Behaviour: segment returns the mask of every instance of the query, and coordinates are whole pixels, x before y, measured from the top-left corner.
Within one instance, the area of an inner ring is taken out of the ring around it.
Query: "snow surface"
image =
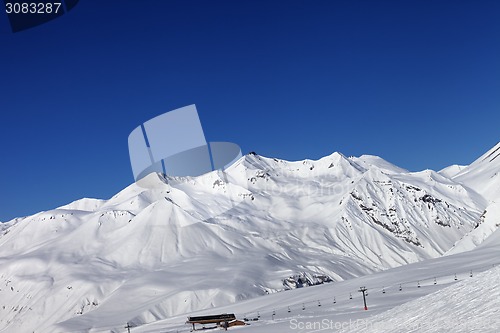
[[[496,267],[475,277],[471,280],[463,281],[426,296],[421,297],[373,317],[362,327],[355,327],[345,332],[395,333],[400,332],[403,327],[406,332],[445,333],[496,332],[500,329],[500,268]]]
[[[386,173],[394,174],[395,173],[407,173],[408,170],[399,167],[385,160],[380,157],[371,155],[363,155],[359,157],[350,157],[350,159],[361,165],[367,169],[368,169],[374,166]]]
[[[60,207],[57,209],[68,210],[78,210],[92,212],[96,211],[106,202],[105,200],[89,198],[85,198],[83,199],[77,200],[69,204]]]
[[[438,173],[448,178],[452,178],[462,171],[462,170],[466,168],[468,166],[456,165],[451,165],[439,171]]]
[[[500,226],[500,202],[492,202],[485,210],[480,219],[479,223],[475,229],[464,235],[464,237],[457,242],[446,254],[447,255],[471,250],[482,244],[492,236],[492,234],[498,230]]]
[[[500,242],[496,242],[490,246],[455,255],[432,259],[341,282],[277,293],[244,301],[231,305],[189,314],[202,315],[220,313],[235,313],[238,319],[260,317],[258,321],[249,321],[250,326],[234,329],[245,333],[262,332],[375,332],[498,332],[500,325],[498,314],[500,310],[498,293],[500,292]],[[189,326],[185,324],[186,317],[182,315],[135,328],[137,333],[168,332],[189,332]],[[368,311],[364,311],[362,298],[358,290],[362,285],[368,289],[367,299]],[[98,332],[107,328],[97,328],[94,332]],[[64,328],[71,329],[71,325]]]
[[[499,143],[475,161],[453,177],[455,181],[465,184],[482,195],[491,202],[495,201],[500,202],[500,141]]]
[[[482,214],[478,225],[471,231],[465,234],[460,241],[451,248],[447,253],[450,254],[471,250],[483,242],[498,229],[500,225],[498,218],[500,214],[500,142],[468,166],[464,167],[461,171],[454,175],[452,179],[481,194],[488,202]]]
[[[452,179],[430,170],[411,173],[374,156],[351,158],[335,153],[316,161],[307,160],[292,162],[249,154],[231,166],[226,174],[214,172],[198,177],[167,178],[153,174],[121,191],[109,200],[83,199],[62,207],[5,223],[0,226],[0,332],[55,332],[122,331],[126,322],[143,325],[167,318],[176,322],[172,329],[184,328],[185,315],[201,311],[230,311],[245,315],[272,307],[281,308],[286,304],[302,307],[302,303],[314,304],[326,297],[345,297],[349,290],[355,300],[360,283],[370,288],[395,285],[406,281],[414,287],[411,298],[395,297],[377,310],[387,309],[441,288],[443,284],[415,287],[416,279],[430,281],[431,277],[448,275],[486,267],[499,258],[496,245],[481,247],[482,240],[498,235],[498,222],[490,194],[495,191],[480,192],[481,182],[490,181],[477,173],[493,170],[491,156],[465,169]],[[305,276],[312,282],[328,277],[336,282],[318,286],[282,292],[293,287],[296,276]],[[243,329],[251,330],[268,323],[271,330],[276,325],[290,325],[285,321],[261,321]],[[346,319],[353,313],[352,303],[342,309]],[[311,311],[310,315],[315,318],[324,312]],[[332,313],[326,305],[317,308]],[[369,310],[361,316],[374,314]],[[476,250],[463,252],[478,245]]]

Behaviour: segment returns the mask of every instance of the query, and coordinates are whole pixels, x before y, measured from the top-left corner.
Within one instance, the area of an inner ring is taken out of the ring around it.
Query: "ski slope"
[[[496,267],[469,280],[460,282],[446,288],[396,307],[379,315],[372,317],[364,329],[356,327],[345,332],[395,333],[400,332],[402,328],[407,328],[407,332],[447,333],[470,332],[497,332],[500,328],[500,268]]]
[[[238,319],[260,317],[258,321],[249,321],[250,325],[233,329],[242,332],[367,332],[373,333],[384,332],[497,332],[500,328],[500,285],[500,233],[496,232],[492,239],[493,243],[465,253],[433,259],[392,269],[386,271],[341,282],[283,292],[237,303],[232,305],[194,313],[189,315],[224,313],[235,313]],[[186,316],[178,316],[166,320],[134,328],[135,332],[147,333],[158,332],[188,332],[191,327],[185,324]],[[369,311],[364,311],[361,293],[357,290],[364,285],[368,290],[367,303]],[[109,328],[97,328],[94,332],[98,332]]]

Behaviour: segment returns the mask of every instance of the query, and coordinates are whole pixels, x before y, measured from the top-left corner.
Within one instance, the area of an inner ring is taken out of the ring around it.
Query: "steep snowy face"
[[[385,255],[384,259],[404,253],[410,254],[405,258],[400,258],[399,264],[420,259],[424,256],[435,256],[441,254],[452,246],[454,241],[466,232],[472,229],[479,219],[478,211],[486,206],[481,197],[458,184],[432,171],[425,171],[421,173],[408,173],[379,158],[366,156],[361,158],[346,158],[338,153],[317,161],[288,162],[277,160],[271,160],[258,156],[252,158],[246,170],[250,175],[250,189],[257,201],[269,207],[265,210],[274,222],[293,216],[294,221],[325,226],[335,234],[335,238],[347,243],[345,247],[341,244],[329,245],[339,248],[342,252],[364,257],[376,248]],[[385,237],[393,237],[402,242],[392,249],[386,247]],[[374,257],[369,260],[379,261]]]
[[[472,189],[480,194],[487,203],[483,212],[477,224],[473,230],[467,233],[449,250],[447,254],[452,254],[470,250],[481,244],[500,228],[500,142],[491,149],[480,157],[470,165],[462,168],[451,177],[454,181]]]
[[[294,287],[294,277],[303,276],[312,281],[345,279],[441,255],[476,226],[486,205],[481,196],[458,183],[431,171],[410,173],[376,157],[347,158],[341,154],[335,153],[316,161],[309,160],[292,162],[250,154],[239,160],[224,173],[212,172],[199,177],[175,178],[152,174],[141,180],[141,186],[133,184],[108,200],[83,199],[60,208],[2,224],[0,240],[0,256],[1,280],[7,287],[0,290],[7,309],[0,313],[0,330],[27,331],[33,328],[50,333],[52,324],[80,316],[83,323],[93,316],[105,318],[112,313],[117,326],[128,321],[144,322]]]
[[[456,182],[462,183],[484,196],[489,201],[500,201],[500,141],[499,143],[471,164],[455,175],[453,178]]]
[[[493,202],[488,205],[482,214],[477,224],[474,229],[464,235],[446,254],[449,255],[471,250],[479,246],[482,246],[486,244],[499,244],[500,218],[500,202]]]

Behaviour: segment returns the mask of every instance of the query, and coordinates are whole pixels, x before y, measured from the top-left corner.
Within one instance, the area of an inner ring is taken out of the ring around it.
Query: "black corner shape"
[[[73,8],[78,4],[79,0],[4,0],[5,7],[4,8],[10,23],[11,28],[14,33],[29,29],[45,23],[61,16]]]

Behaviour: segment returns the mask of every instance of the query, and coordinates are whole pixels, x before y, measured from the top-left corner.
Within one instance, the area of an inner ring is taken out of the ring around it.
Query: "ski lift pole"
[[[367,290],[365,287],[360,287],[359,293],[360,292],[362,292],[363,296],[364,306],[364,310],[368,310],[366,302],[366,297],[365,292],[366,294]]]

